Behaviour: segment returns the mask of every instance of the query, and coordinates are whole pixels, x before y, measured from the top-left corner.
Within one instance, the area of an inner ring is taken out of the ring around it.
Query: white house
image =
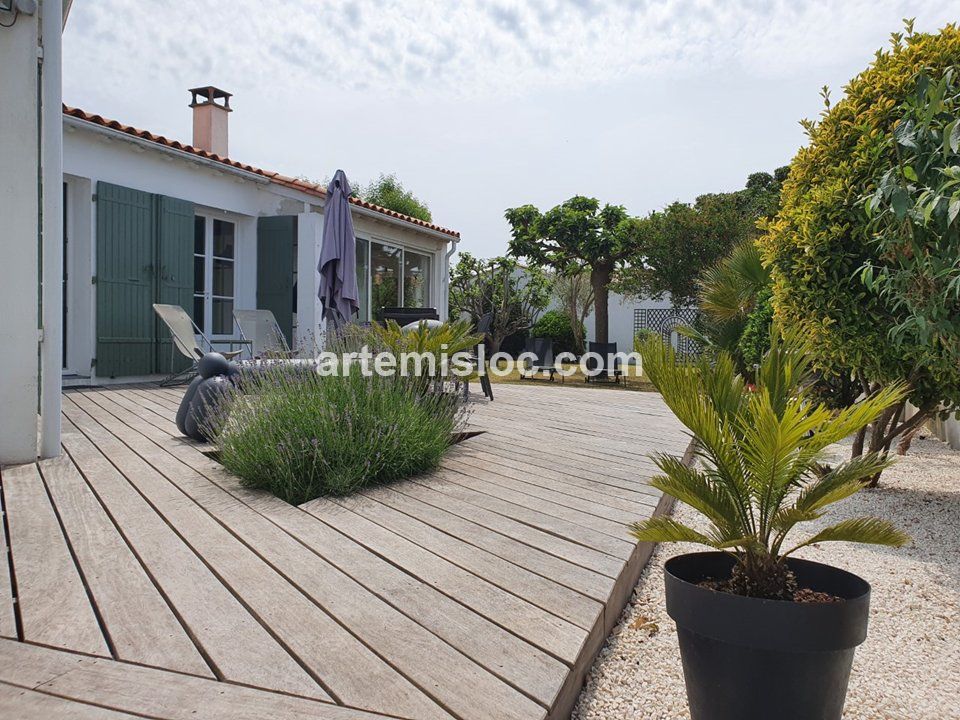
[[[214,87],[192,89],[193,139],[190,146],[74,108],[64,108],[64,267],[63,368],[68,377],[100,381],[170,372],[171,351],[167,331],[153,315],[153,302],[176,304],[188,310],[203,333],[216,344],[228,345],[239,337],[232,315],[235,309],[264,308],[272,310],[291,345],[313,345],[321,333],[317,282],[325,190],[322,186],[229,160],[228,127],[230,95]],[[459,238],[456,232],[354,199],[352,206],[357,237],[358,280],[361,291],[361,322],[383,306],[432,307],[447,315],[447,259]]]
[[[159,376],[185,362],[172,353],[168,332],[152,311],[154,302],[181,305],[216,346],[227,347],[240,336],[233,320],[234,309],[271,309],[292,346],[312,348],[321,335],[317,264],[320,255],[325,187],[237,162],[229,157],[229,94],[212,87],[192,89],[193,139],[187,144],[60,104],[60,31],[65,4],[42,0],[35,13],[4,9],[9,2],[30,10],[28,0],[0,0],[0,158],[0,215],[3,219],[0,296],[6,309],[0,334],[0,463],[22,462],[59,453],[60,383],[91,383]],[[448,262],[460,238],[457,232],[351,198],[357,238],[358,283],[361,290],[360,321],[370,320],[382,306],[431,307],[447,317]],[[304,168],[314,176],[336,168]]]

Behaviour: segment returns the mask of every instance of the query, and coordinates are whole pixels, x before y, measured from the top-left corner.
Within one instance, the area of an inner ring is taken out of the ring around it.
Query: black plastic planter
[[[791,559],[788,564],[796,574],[800,586],[844,598],[842,603],[799,603],[749,598],[700,587],[697,583],[707,578],[728,578],[734,561],[724,553],[708,552],[676,556],[665,563],[666,609],[677,625],[681,656],[692,720],[840,720],[855,649],[866,638],[870,584],[851,573],[814,562]]]

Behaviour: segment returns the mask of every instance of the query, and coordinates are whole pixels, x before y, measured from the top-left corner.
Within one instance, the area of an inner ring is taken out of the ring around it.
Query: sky
[[[231,93],[230,157],[262,168],[321,181],[342,167],[355,185],[392,172],[430,207],[435,222],[462,232],[461,248],[485,257],[505,252],[510,235],[504,209],[530,203],[545,210],[578,193],[623,206],[641,216],[677,200],[692,202],[698,194],[740,189],[750,173],[787,164],[806,139],[797,121],[816,117],[823,107],[819,89],[826,84],[837,100],[846,81],[864,69],[906,17],[916,17],[916,30],[933,31],[960,18],[960,0],[532,0],[527,1],[355,0],[348,2],[293,0],[75,0],[64,36],[64,103],[173,138],[191,141],[190,87],[214,85]]]

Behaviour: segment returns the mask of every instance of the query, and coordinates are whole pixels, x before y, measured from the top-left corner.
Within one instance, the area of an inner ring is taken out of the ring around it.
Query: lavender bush
[[[223,465],[249,487],[265,489],[295,505],[325,495],[342,496],[369,486],[392,482],[435,469],[454,433],[462,429],[465,419],[460,399],[454,392],[426,392],[414,378],[365,376],[357,369],[346,375],[321,376],[311,371],[292,372],[280,364],[245,376],[241,393],[219,405],[211,425]]]

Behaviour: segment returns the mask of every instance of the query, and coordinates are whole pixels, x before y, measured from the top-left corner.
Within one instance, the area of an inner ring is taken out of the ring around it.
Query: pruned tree
[[[594,305],[595,292],[588,273],[578,272],[565,275],[555,274],[552,287],[553,296],[559,304],[560,308],[569,319],[576,353],[581,355],[585,350],[584,323]]]
[[[595,318],[594,336],[597,342],[608,342],[608,306],[609,288],[614,272],[624,260],[635,251],[637,237],[634,220],[628,216],[625,207],[607,204],[601,208],[598,199],[576,196],[543,213],[530,204],[506,210],[505,216],[511,226],[512,238],[509,245],[511,255],[529,260],[532,264],[553,270],[560,275],[567,275],[588,272],[594,294]]]

